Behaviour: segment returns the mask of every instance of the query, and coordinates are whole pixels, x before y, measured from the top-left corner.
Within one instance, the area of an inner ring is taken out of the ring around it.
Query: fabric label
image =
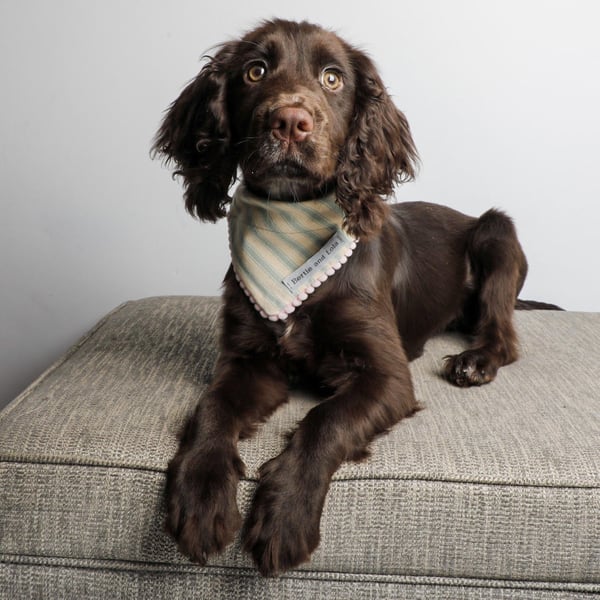
[[[281,281],[291,293],[296,294],[301,287],[308,284],[312,280],[321,272],[326,271],[325,267],[334,253],[344,242],[343,234],[338,230],[325,244],[325,245],[297,269]]]

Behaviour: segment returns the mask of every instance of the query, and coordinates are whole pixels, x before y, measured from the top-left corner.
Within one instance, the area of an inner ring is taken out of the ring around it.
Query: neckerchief
[[[230,250],[235,275],[242,288],[261,315],[273,321],[284,320],[324,282],[345,264],[356,247],[357,240],[343,230],[344,213],[335,200],[335,192],[320,199],[297,202],[289,202],[261,198],[251,193],[241,184],[234,194],[228,217]]]

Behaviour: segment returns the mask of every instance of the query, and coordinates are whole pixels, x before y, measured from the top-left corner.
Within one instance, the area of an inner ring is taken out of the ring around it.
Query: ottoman
[[[374,442],[370,460],[345,464],[334,476],[321,521],[322,542],[310,562],[277,578],[261,578],[237,541],[202,569],[186,560],[163,530],[165,469],[177,446],[177,432],[209,383],[217,351],[220,303],[215,297],[158,297],[129,302],[114,310],[0,414],[0,599],[285,599],[289,598],[332,599],[547,599],[600,597],[600,314],[542,311],[518,312],[515,318],[521,344],[521,360],[501,370],[495,383],[480,388],[456,389],[440,378],[441,358],[464,347],[462,338],[445,334],[430,341],[423,356],[411,364],[416,393],[425,409]],[[242,513],[248,511],[260,464],[284,448],[284,435],[318,400],[294,391],[289,400],[240,450],[248,471],[239,488],[238,502]]]

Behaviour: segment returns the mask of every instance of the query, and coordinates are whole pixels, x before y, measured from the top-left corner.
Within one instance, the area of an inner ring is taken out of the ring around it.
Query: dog
[[[213,381],[183,429],[178,452],[167,467],[167,527],[183,553],[201,565],[231,542],[243,523],[236,502],[236,489],[245,470],[237,450],[237,440],[250,436],[288,396],[290,381],[316,381],[324,395],[290,435],[284,451],[261,467],[258,485],[241,536],[262,575],[275,575],[308,560],[320,541],[320,518],[331,477],[342,462],[365,459],[371,441],[420,409],[414,394],[408,363],[421,355],[426,339],[449,328],[469,334],[473,344],[462,353],[445,358],[440,374],[457,387],[491,383],[500,368],[517,360],[517,339],[511,319],[528,267],[511,218],[493,209],[476,218],[430,203],[387,203],[395,185],[414,178],[419,160],[406,117],[393,103],[371,59],[333,33],[307,22],[267,21],[238,40],[223,44],[168,109],[154,141],[153,152],[176,165],[175,174],[183,178],[186,209],[201,220],[213,222],[228,215],[233,262],[224,279],[221,347]],[[228,194],[240,171],[242,180],[232,199]]]

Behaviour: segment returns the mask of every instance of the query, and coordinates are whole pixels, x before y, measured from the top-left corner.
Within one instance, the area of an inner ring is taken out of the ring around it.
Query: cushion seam
[[[442,587],[459,587],[553,591],[567,591],[593,593],[600,591],[600,582],[576,582],[512,579],[504,579],[440,575],[414,575],[327,571],[316,571],[300,570],[281,574],[280,579],[286,580],[355,583],[371,583],[411,585],[432,585]],[[165,563],[100,559],[77,559],[66,557],[0,554],[0,563],[17,565],[101,571],[116,571],[199,575],[197,576],[216,575],[241,577],[255,579],[259,577],[257,571],[250,567],[236,566],[229,567],[216,565],[203,567],[180,565],[176,563]]]
[[[342,477],[332,479],[332,485],[339,484],[366,481],[404,481],[475,485],[495,487],[546,488],[553,489],[596,490],[600,489],[600,485],[590,484],[558,484],[538,482],[520,482],[492,481],[483,479],[465,478],[438,477],[423,475],[410,475],[404,476],[400,474],[396,476]],[[116,463],[98,461],[97,463],[87,462],[33,459],[29,460],[14,456],[5,455],[0,458],[0,464],[7,464],[49,466],[93,468],[146,472],[160,474],[166,474],[166,468],[143,465],[124,465]],[[241,481],[257,483],[259,478],[249,477],[243,477]]]

